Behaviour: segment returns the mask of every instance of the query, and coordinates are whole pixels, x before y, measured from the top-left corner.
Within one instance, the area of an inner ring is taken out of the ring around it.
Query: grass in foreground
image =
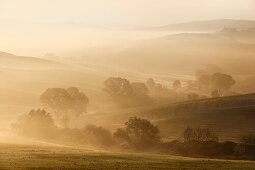
[[[94,152],[83,149],[64,147],[43,146],[35,145],[24,145],[4,144],[0,144],[0,169],[93,169],[97,170],[104,169],[140,169],[138,170],[147,169],[188,169],[186,170],[195,169],[243,169],[255,169],[255,161],[227,161],[223,160],[201,159],[188,158],[172,156],[168,156],[144,154],[111,153],[105,152]]]

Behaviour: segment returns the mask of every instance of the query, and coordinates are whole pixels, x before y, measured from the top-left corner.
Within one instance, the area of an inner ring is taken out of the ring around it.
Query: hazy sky
[[[234,19],[255,19],[255,0],[0,0],[0,35],[1,39],[0,46],[0,51],[8,51],[12,52],[16,50],[20,54],[24,55],[33,50],[49,52],[53,52],[58,48],[66,47],[73,43],[72,41],[79,39],[87,39],[92,46],[97,37],[101,38],[105,34],[97,32],[94,34],[80,30],[76,30],[87,26],[92,27],[99,26],[120,25],[124,26],[133,25],[142,25],[146,26],[165,25],[173,23],[189,21],[225,18]],[[76,41],[76,44],[89,42]],[[45,46],[49,46],[48,51],[45,51]]]
[[[124,24],[147,25],[161,25],[178,22],[202,19],[232,18],[239,19],[255,19],[255,0],[0,0],[0,19],[2,20],[1,24],[11,22],[36,22],[49,23],[70,22],[68,23],[76,22],[80,22],[88,24],[94,24],[98,25],[105,24]]]

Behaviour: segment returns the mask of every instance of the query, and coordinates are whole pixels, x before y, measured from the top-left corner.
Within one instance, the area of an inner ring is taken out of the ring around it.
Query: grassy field
[[[93,169],[97,170],[104,169],[147,169],[190,169],[239,169],[255,169],[255,161],[232,161],[205,159],[200,159],[161,155],[143,154],[119,153],[113,153],[97,151],[91,151],[79,148],[75,148],[58,146],[50,146],[6,144],[0,144],[0,169]]]

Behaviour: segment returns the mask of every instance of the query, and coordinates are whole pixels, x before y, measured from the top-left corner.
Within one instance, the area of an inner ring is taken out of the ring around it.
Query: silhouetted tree
[[[49,138],[54,136],[54,132],[58,129],[57,128],[55,125],[54,121],[49,113],[48,113],[44,110],[39,109],[37,110],[32,110],[27,114],[20,116],[18,121],[16,122],[18,123],[13,124],[13,128],[19,133],[30,137]]]
[[[213,90],[220,90],[218,91],[223,92],[231,88],[231,86],[235,84],[235,80],[233,80],[232,76],[225,74],[220,73],[217,73],[213,74],[211,79],[212,87]]]
[[[208,74],[207,72],[199,71],[201,72],[197,73],[197,85],[199,90],[210,92],[214,92],[218,91],[220,95],[221,94],[228,90],[235,84],[235,80],[233,80],[232,76],[227,74],[220,73]],[[214,94],[216,94],[215,92]]]
[[[105,86],[104,91],[105,91],[111,95],[113,97],[119,97],[128,96],[128,97],[132,95],[133,91],[132,87],[129,81],[126,79],[118,77],[110,77],[112,78],[108,78],[104,83]]]
[[[145,149],[151,147],[156,144],[160,141],[159,130],[156,126],[155,126],[149,121],[148,120],[135,117],[131,117],[125,124],[125,128],[123,129],[118,129],[114,134],[115,137],[120,138],[121,138],[127,142],[128,142],[131,147],[139,149]]]
[[[40,100],[44,108],[49,109],[53,111],[57,118],[63,122],[66,127],[71,116],[78,116],[86,112],[87,105],[89,101],[88,97],[83,93],[79,91],[76,87],[71,87],[67,89],[59,88],[51,88],[47,89],[40,97]]]

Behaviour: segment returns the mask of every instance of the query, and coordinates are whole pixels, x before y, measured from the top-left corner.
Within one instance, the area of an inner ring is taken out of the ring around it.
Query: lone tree
[[[114,132],[114,136],[128,143],[131,147],[142,150],[149,148],[155,145],[160,141],[159,130],[156,126],[155,126],[149,121],[148,120],[135,117],[131,117],[125,124],[125,126],[126,127],[117,129],[115,133]]]
[[[60,88],[51,88],[47,89],[40,97],[40,100],[44,108],[46,108],[52,110],[58,118],[62,118],[62,119],[73,115],[78,116],[86,112],[87,105],[89,101],[88,97],[83,93],[79,91],[76,87],[71,87],[66,89]]]

